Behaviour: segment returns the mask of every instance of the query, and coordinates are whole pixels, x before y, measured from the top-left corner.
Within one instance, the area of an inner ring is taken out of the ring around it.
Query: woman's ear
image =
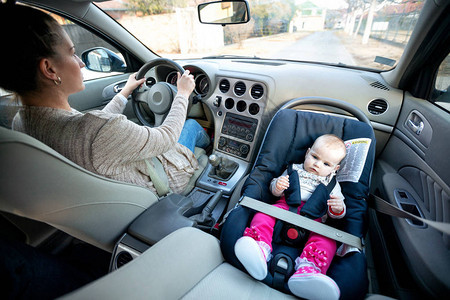
[[[39,70],[42,75],[46,78],[53,81],[58,79],[58,77],[55,71],[51,60],[47,58],[42,58],[39,63]]]

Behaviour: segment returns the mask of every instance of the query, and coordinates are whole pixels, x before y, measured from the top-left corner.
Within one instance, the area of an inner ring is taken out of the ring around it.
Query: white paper
[[[344,141],[346,148],[347,152],[346,156],[342,162],[337,174],[337,181],[341,182],[345,181],[354,182],[358,182],[361,175],[367,158],[367,154],[371,143],[371,139],[367,138],[358,138],[360,139],[355,139]]]

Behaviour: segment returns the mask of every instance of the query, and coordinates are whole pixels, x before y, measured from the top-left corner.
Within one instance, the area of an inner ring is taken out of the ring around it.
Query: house
[[[319,31],[324,29],[325,25],[326,12],[327,12],[326,8],[320,6],[316,4],[312,1],[304,1],[297,5],[298,9],[291,23],[290,27],[291,31]]]

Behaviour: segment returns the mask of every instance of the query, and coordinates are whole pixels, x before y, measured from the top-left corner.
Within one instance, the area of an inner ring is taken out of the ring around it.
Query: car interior
[[[190,98],[187,119],[197,120],[211,137],[211,145],[205,149],[195,148],[199,166],[183,193],[175,194],[167,189],[156,193],[143,187],[113,180],[85,170],[35,138],[11,129],[11,122],[20,105],[9,92],[0,94],[0,210],[0,285],[7,299],[43,298],[82,299],[256,299],[295,299],[287,287],[287,278],[293,273],[292,264],[298,254],[295,249],[271,264],[274,271],[263,282],[253,279],[236,259],[232,248],[249,222],[250,215],[274,201],[268,190],[270,180],[282,173],[288,163],[301,162],[314,139],[323,133],[334,133],[346,142],[364,145],[346,158],[346,170],[336,176],[343,187],[348,213],[344,219],[331,225],[319,224],[310,230],[332,235],[341,244],[356,245],[357,251],[334,260],[329,273],[341,289],[341,299],[444,299],[450,291],[450,175],[449,145],[450,117],[450,0],[412,1],[423,5],[403,54],[394,67],[384,70],[325,63],[229,55],[171,59],[158,55],[102,9],[106,1],[72,0],[22,0],[11,5],[27,5],[44,10],[61,19],[86,66],[85,89],[69,98],[70,105],[80,112],[101,109],[123,88],[129,75],[136,72],[136,78],[146,78],[145,84],[133,93],[124,112],[126,118],[144,126],[156,127],[163,123],[176,92],[177,73],[188,69],[195,79],[195,88]],[[216,29],[249,23],[254,1],[188,1],[196,18],[186,20]],[[230,18],[216,20],[211,12],[229,5],[237,7]],[[290,213],[289,221],[300,227],[309,228],[304,217]],[[373,1],[380,6],[411,1]],[[274,272],[283,273],[282,281],[276,281]]]

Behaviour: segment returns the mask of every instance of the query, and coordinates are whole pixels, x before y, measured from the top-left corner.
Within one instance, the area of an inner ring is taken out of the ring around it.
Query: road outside
[[[315,32],[305,37],[277,52],[270,57],[275,58],[280,58],[296,60],[312,61],[334,63],[341,63],[351,65],[355,65],[355,62],[352,56],[341,43],[339,38],[331,31],[324,31],[320,32]]]
[[[218,54],[253,56],[264,58],[276,58],[289,59],[301,61],[315,61],[333,63],[340,63],[383,70],[391,69],[392,67],[373,62],[376,56],[388,57],[397,61],[403,52],[403,48],[374,39],[369,39],[369,43],[362,45],[362,37],[359,35],[351,36],[340,30],[331,30],[329,31],[284,33],[265,37],[248,39],[235,44],[226,46],[218,51]],[[191,53],[192,56],[198,56],[198,54]]]

